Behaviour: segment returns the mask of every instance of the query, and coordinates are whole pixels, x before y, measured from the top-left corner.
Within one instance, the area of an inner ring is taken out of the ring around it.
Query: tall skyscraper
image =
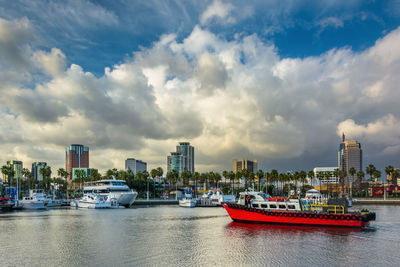
[[[71,181],[73,176],[72,175],[73,169],[76,168],[89,168],[89,148],[83,145],[77,144],[72,144],[71,146],[67,147],[66,148],[66,170],[69,174],[67,181]]]
[[[125,160],[125,168],[126,170],[130,170],[136,175],[139,171],[143,173],[145,171],[147,171],[147,163],[140,160],[137,160],[133,158],[129,158]]]
[[[240,161],[236,160],[238,159],[233,159],[233,172],[236,173],[239,171],[243,171],[241,170],[246,169],[250,172],[256,173],[258,170],[258,161],[257,159],[253,159],[253,161],[244,158]]]
[[[347,172],[347,177],[350,178],[350,181],[346,181],[346,184],[350,184],[354,181],[351,180],[352,178],[349,172],[350,168],[354,168],[357,172],[362,170],[362,153],[361,144],[356,141],[349,141],[345,140],[345,136],[343,133],[342,138],[342,142],[339,147],[338,156],[338,166],[339,170],[343,170]]]
[[[194,147],[189,144],[191,143],[187,142],[180,142],[178,146],[176,148],[176,152],[171,152],[171,156],[167,156],[167,172],[169,172],[173,169],[175,169],[179,174],[184,171],[189,171],[194,174]]]
[[[32,165],[31,172],[36,182],[37,181],[41,181],[43,180],[43,176],[40,172],[40,171],[43,167],[47,166],[47,163],[45,162],[33,162]]]
[[[11,160],[13,161],[7,161],[7,165],[11,167],[12,168],[14,172],[13,179],[18,179],[22,180],[23,176],[22,174],[23,166],[23,162],[21,161]],[[5,176],[4,182],[7,183],[8,183],[9,179],[9,177]]]

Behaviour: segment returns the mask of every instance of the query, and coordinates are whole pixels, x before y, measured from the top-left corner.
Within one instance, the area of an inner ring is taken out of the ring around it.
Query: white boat
[[[220,189],[212,189],[214,190],[209,190],[209,193],[204,193],[202,197],[200,198],[205,199],[209,199],[213,205],[218,206],[222,205],[222,203],[235,203],[236,201],[236,199],[234,195],[224,195]]]
[[[179,206],[184,207],[189,207],[191,208],[196,206],[196,200],[191,198],[187,198],[185,197],[179,200]]]
[[[108,180],[102,180],[93,182],[89,182],[85,183],[83,190],[84,193],[92,193],[100,194],[106,196],[111,199],[112,198],[117,199],[119,205],[127,207],[133,206],[132,205],[135,200],[137,196],[137,192],[135,190],[131,190],[124,180],[106,179]]]
[[[130,189],[124,180],[106,179],[107,180],[102,180],[91,182],[85,183],[83,191],[86,193],[92,193],[99,194],[103,196],[107,196],[108,199],[116,199],[119,205],[127,207],[131,206],[135,200],[138,194],[135,190]]]
[[[183,197],[179,200],[179,206],[184,207],[189,207],[191,208],[196,206],[196,201],[192,196],[192,191],[189,189],[185,189]]]
[[[19,202],[23,209],[35,210],[42,209],[46,209],[48,202],[42,189],[34,189],[29,191],[29,196],[25,197],[21,200]]]
[[[47,207],[51,208],[49,207],[57,207],[61,206],[61,200],[57,200],[53,198],[55,197],[47,196],[46,195]]]
[[[111,208],[111,202],[108,198],[107,196],[100,195],[92,193],[85,193],[82,198],[73,201],[72,200],[70,205],[73,207],[84,208],[96,209],[101,208]]]

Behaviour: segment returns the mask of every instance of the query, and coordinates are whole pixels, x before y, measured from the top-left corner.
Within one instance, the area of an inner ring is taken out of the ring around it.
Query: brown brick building
[[[65,166],[66,170],[69,174],[67,180],[69,183],[72,179],[72,172],[74,168],[89,168],[89,148],[85,146],[78,144],[72,144],[71,146],[67,147],[66,148],[66,164]]]

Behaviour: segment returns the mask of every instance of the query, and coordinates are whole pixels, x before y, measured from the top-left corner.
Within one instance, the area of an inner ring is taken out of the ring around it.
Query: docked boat
[[[42,209],[46,209],[47,203],[48,205],[48,200],[47,200],[43,190],[41,189],[32,189],[34,190],[29,190],[29,196],[25,197],[21,200],[19,202],[23,209],[34,210]]]
[[[184,191],[184,195],[179,201],[179,206],[183,207],[187,207],[191,208],[196,206],[196,201],[192,196],[192,191],[189,189],[185,189]]]
[[[10,198],[0,198],[0,209],[3,211],[11,211],[13,208],[15,204]]]
[[[82,208],[98,209],[101,208],[111,208],[112,203],[107,196],[100,195],[92,193],[85,193],[82,198],[71,201],[70,205],[73,207]]]
[[[318,226],[343,227],[363,228],[368,226],[372,220],[375,220],[376,214],[367,210],[355,211],[348,211],[346,205],[312,204],[307,204],[307,202],[300,199],[280,198],[266,198],[262,195],[243,191],[237,204],[223,204],[231,219],[237,222],[254,223],[279,224]]]
[[[103,196],[107,196],[108,199],[116,199],[119,205],[129,207],[133,204],[138,194],[135,190],[130,189],[124,180],[106,179],[107,180],[102,180],[91,182],[85,183],[83,191],[86,193],[91,193],[98,194]]]
[[[203,200],[207,199],[211,201],[210,202],[211,205],[220,206],[223,204],[221,203],[235,203],[236,201],[236,199],[234,195],[224,195],[222,191],[219,189],[212,189],[214,190],[209,190],[209,192],[208,193],[204,193],[202,197],[200,198],[200,202]]]
[[[50,196],[46,196],[47,206],[49,208],[60,207],[62,204],[61,200],[56,200],[54,197]]]

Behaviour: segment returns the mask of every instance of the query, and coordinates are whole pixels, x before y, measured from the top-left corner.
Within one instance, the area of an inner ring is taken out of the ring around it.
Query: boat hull
[[[42,201],[20,201],[20,205],[21,204],[23,209],[32,210],[41,210],[46,209],[46,206],[44,202]]]
[[[187,207],[192,208],[196,206],[196,200],[192,199],[188,200],[189,199],[185,199],[183,200],[179,200],[179,206],[183,207]]]
[[[235,204],[223,204],[231,219],[237,222],[254,223],[279,224],[313,226],[334,227],[345,227],[358,228],[367,227],[369,224],[369,220],[375,218],[375,214],[371,212],[369,216],[364,215],[344,214],[317,213],[297,211],[299,212],[284,211],[272,211],[247,207],[243,205]]]
[[[78,199],[77,204],[78,208],[83,208],[96,209],[107,208],[111,208],[111,203],[109,202],[95,203],[80,201]]]

